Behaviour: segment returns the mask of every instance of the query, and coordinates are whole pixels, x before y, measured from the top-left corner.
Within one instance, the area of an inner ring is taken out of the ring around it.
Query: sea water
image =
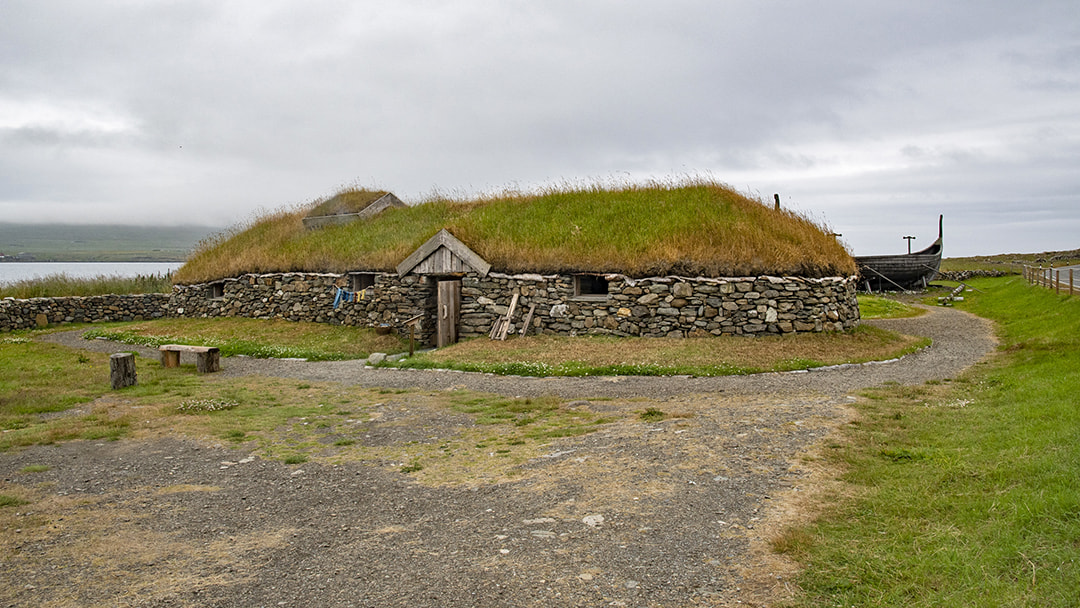
[[[183,262],[2,262],[0,266],[0,285],[7,285],[23,280],[39,278],[57,274],[64,274],[71,278],[91,278],[100,276],[115,277],[129,277],[151,275],[165,275],[174,271],[181,266]]]

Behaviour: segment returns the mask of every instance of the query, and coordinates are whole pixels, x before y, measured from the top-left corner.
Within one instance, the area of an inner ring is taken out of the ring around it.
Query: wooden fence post
[[[115,353],[110,356],[110,373],[111,385],[114,390],[138,384],[137,382],[134,353]]]
[[[1069,272],[1069,295],[1072,296],[1074,291],[1073,283],[1074,281],[1074,269],[1070,267]]]
[[[1054,285],[1056,293],[1060,294],[1060,270],[1054,270]]]

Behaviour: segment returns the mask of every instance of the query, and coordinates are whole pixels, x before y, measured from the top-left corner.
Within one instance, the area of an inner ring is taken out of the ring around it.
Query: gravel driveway
[[[0,480],[33,497],[31,504],[0,509],[0,551],[4,556],[0,605],[25,606],[710,606],[761,605],[790,593],[782,566],[762,549],[775,526],[771,519],[818,479],[799,456],[814,448],[849,415],[850,392],[885,382],[915,383],[954,376],[986,355],[995,346],[989,323],[954,309],[935,309],[919,318],[873,322],[898,331],[931,337],[934,346],[894,362],[808,372],[720,378],[506,378],[458,372],[371,370],[355,362],[314,363],[233,358],[223,360],[224,375],[257,374],[375,386],[434,389],[458,387],[514,395],[555,394],[575,401],[575,407],[625,414],[652,405],[680,416],[652,423],[630,414],[588,436],[554,441],[543,455],[523,465],[512,480],[429,487],[396,470],[359,463],[287,465],[223,447],[170,438],[149,441],[71,442],[0,454]],[[46,338],[81,348],[112,352],[129,349],[64,332]]]

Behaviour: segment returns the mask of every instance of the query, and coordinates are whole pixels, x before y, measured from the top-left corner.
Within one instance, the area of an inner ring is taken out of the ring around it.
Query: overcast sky
[[[905,234],[921,249],[936,237],[937,214],[945,214],[946,256],[1080,248],[1080,3],[1075,0],[703,1],[300,1],[0,0],[0,221],[34,222],[228,225],[264,210],[309,201],[351,184],[386,189],[413,203],[436,191],[464,196],[511,187],[525,190],[545,184],[666,180],[705,175],[769,200],[776,191],[787,205],[827,223],[858,254],[906,252]]]

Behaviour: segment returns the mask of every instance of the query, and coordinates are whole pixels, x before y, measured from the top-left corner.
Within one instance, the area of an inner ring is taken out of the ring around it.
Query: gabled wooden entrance
[[[458,338],[458,327],[460,315],[461,287],[461,277],[472,271],[485,277],[490,269],[490,265],[444,228],[396,267],[399,277],[411,273],[425,276],[436,282],[436,296],[433,310],[429,310],[429,317],[434,314],[436,329],[436,346],[441,347],[455,343]]]

